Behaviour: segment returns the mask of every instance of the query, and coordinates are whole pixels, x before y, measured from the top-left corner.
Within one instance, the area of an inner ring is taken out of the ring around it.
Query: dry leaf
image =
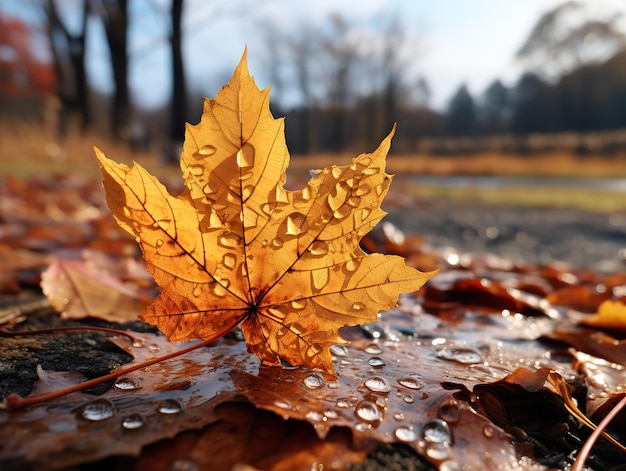
[[[136,320],[138,315],[145,307],[145,303],[138,289],[129,287],[113,276],[110,272],[101,270],[91,264],[80,260],[58,259],[49,266],[42,274],[41,286],[53,307],[67,318],[78,319],[88,317],[94,317],[114,322],[122,322]]]
[[[360,239],[386,214],[379,207],[392,179],[384,171],[385,157],[390,145],[391,134],[374,153],[357,156],[349,166],[326,168],[299,191],[286,191],[283,186],[289,158],[284,138],[283,119],[273,119],[269,109],[269,90],[259,90],[247,69],[245,53],[228,85],[221,89],[215,100],[206,100],[200,125],[188,126],[181,163],[186,189],[174,198],[156,178],[136,163],[133,168],[113,162],[96,149],[102,167],[108,204],[122,228],[137,236],[150,272],[163,291],[141,318],[159,327],[171,341],[180,342],[195,338],[207,339],[221,335],[241,322],[249,351],[256,353],[265,365],[280,365],[281,358],[291,364],[333,370],[328,347],[342,341],[337,332],[340,327],[375,321],[378,313],[395,305],[400,294],[415,291],[433,275],[407,267],[401,257],[376,254],[366,255],[359,246]]]
[[[581,324],[592,327],[623,331],[626,331],[626,306],[622,301],[604,300],[599,306],[596,314],[586,318],[579,323]]]

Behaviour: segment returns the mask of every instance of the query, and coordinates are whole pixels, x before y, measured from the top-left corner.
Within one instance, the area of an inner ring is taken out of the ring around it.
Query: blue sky
[[[184,48],[188,77],[191,87],[212,96],[228,78],[247,44],[250,69],[261,87],[270,85],[266,66],[263,62],[265,53],[260,24],[269,22],[279,29],[290,29],[304,23],[322,24],[330,13],[340,13],[351,23],[365,29],[372,28],[378,19],[396,14],[401,18],[410,43],[414,49],[410,66],[413,75],[427,78],[432,93],[431,105],[443,110],[452,93],[464,82],[475,95],[480,94],[493,79],[501,78],[511,86],[521,71],[514,59],[514,55],[540,16],[563,0],[262,0],[234,0],[227,2],[210,0],[187,0],[184,23],[187,34]],[[132,17],[135,21],[135,33],[131,35],[131,49],[134,59],[131,66],[131,88],[137,102],[149,107],[160,105],[169,95],[169,53],[164,35],[168,24],[165,14],[155,14],[146,0],[130,0]],[[99,23],[93,22],[89,41],[88,68],[92,83],[101,90],[111,89],[110,73]],[[2,10],[23,15],[24,3],[14,0],[0,0]],[[624,8],[624,0],[584,0],[590,2],[619,4]],[[76,0],[62,0],[60,4],[69,12]],[[150,0],[155,4],[168,8],[170,0]],[[247,5],[251,12],[240,12],[240,5]]]

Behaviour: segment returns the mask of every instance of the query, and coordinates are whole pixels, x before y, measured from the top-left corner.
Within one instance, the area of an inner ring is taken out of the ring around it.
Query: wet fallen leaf
[[[339,327],[375,321],[378,313],[395,305],[399,294],[418,290],[432,275],[406,266],[401,257],[364,253],[358,242],[385,214],[379,206],[392,180],[384,171],[385,157],[390,146],[391,134],[374,153],[357,156],[351,165],[324,169],[300,191],[284,190],[289,159],[284,138],[283,121],[272,118],[269,108],[269,90],[260,91],[248,73],[245,54],[228,85],[224,86],[215,99],[206,101],[200,124],[188,127],[181,163],[186,188],[179,196],[171,196],[165,187],[138,164],[132,168],[110,161],[98,150],[109,205],[121,227],[138,238],[149,270],[163,291],[141,317],[160,328],[172,342],[180,342],[195,338],[208,339],[225,334],[241,322],[248,349],[259,356],[265,365],[291,364],[333,370],[329,346],[343,341],[337,333]]]

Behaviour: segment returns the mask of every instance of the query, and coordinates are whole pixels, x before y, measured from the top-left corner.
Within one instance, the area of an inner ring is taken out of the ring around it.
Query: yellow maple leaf
[[[363,253],[358,241],[386,214],[379,206],[389,187],[392,178],[383,171],[391,139],[390,134],[374,153],[357,156],[350,165],[325,168],[300,191],[286,191],[284,185],[289,158],[284,136],[283,119],[273,119],[269,109],[269,90],[259,90],[248,71],[245,52],[229,83],[212,99],[207,99],[199,125],[187,125],[181,167],[186,187],[180,195],[172,197],[161,183],[136,163],[132,168],[110,161],[96,148],[102,168],[108,204],[121,227],[138,238],[149,270],[163,291],[141,316],[145,321],[157,325],[170,341],[179,342],[196,338],[207,339],[222,335],[240,323],[250,352],[257,354],[265,365],[279,365],[281,359],[291,364],[333,371],[329,347],[343,341],[338,334],[339,327],[376,321],[378,313],[394,306],[400,293],[417,291],[435,272],[423,273],[406,266],[402,257]]]

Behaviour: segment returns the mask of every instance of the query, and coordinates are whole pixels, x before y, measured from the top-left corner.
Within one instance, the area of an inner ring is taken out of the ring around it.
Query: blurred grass
[[[176,167],[163,165],[157,152],[133,153],[125,143],[117,142],[99,135],[74,133],[71,138],[58,139],[48,130],[36,125],[24,125],[21,129],[0,124],[0,176],[12,176],[23,179],[33,176],[68,174],[100,179],[100,172],[93,150],[95,144],[110,158],[131,165],[133,161],[137,161],[158,177],[167,181],[176,181],[180,174]],[[528,156],[485,153],[467,156],[390,155],[386,172],[398,175],[460,175],[589,178],[626,178],[626,156],[605,157],[591,156],[581,157],[565,153],[556,153]],[[397,179],[392,188],[394,192],[408,194],[426,198],[440,198],[473,200],[496,204],[528,205],[586,209],[600,211],[626,211],[626,194],[593,190],[515,187],[481,188],[418,187]],[[289,167],[290,187],[301,187],[308,178],[308,169],[348,164],[355,155],[345,153],[308,156],[293,156]]]

